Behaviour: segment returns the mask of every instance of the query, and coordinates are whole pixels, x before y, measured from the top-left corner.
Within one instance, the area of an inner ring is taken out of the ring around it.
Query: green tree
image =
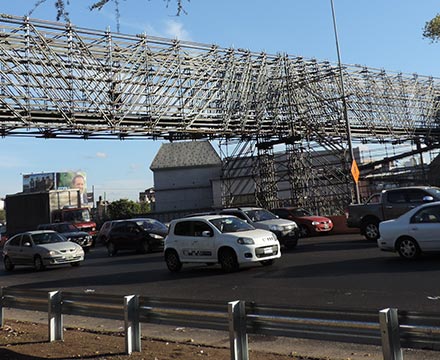
[[[6,216],[5,211],[4,209],[0,209],[0,222],[4,222],[6,220]]]
[[[140,204],[128,199],[120,199],[109,204],[108,208],[108,212],[110,219],[115,219],[113,220],[120,219],[131,218],[140,213],[141,209]]]
[[[434,18],[427,22],[426,23],[424,29],[423,36],[430,39],[434,42],[436,42],[440,40],[440,14],[437,14]]]

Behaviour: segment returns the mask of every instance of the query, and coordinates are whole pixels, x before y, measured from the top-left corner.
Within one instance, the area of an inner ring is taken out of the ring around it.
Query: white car
[[[221,210],[220,214],[236,216],[256,228],[270,231],[274,233],[282,245],[287,249],[291,249],[297,246],[298,241],[300,234],[300,230],[296,222],[288,219],[281,219],[276,215],[266,209],[255,207],[241,207],[239,208],[230,208]]]
[[[401,257],[407,259],[412,259],[417,258],[420,254],[428,252],[440,252],[440,202],[433,202],[421,205],[407,212],[396,219],[380,222],[379,227],[380,236],[377,241],[379,248],[384,251],[391,251],[398,252]]]
[[[219,263],[225,272],[233,272],[239,269],[240,264],[258,262],[265,266],[273,264],[276,259],[281,257],[280,244],[275,234],[269,231],[257,229],[234,216],[216,215],[203,215],[174,220],[170,224],[170,229],[165,241],[164,257],[169,270],[173,272],[180,271],[183,263],[201,263],[212,264]]]
[[[36,231],[30,231],[15,235],[8,240],[4,246],[3,251],[3,259],[5,271],[12,271],[16,265],[31,265],[38,271],[42,270],[47,266],[67,264],[74,266],[79,266],[80,262],[84,260],[84,251],[81,246],[71,241],[67,241],[63,236],[56,232],[51,230],[40,230]]]

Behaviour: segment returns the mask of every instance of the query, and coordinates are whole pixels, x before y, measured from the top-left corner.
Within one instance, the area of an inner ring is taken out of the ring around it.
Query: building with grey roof
[[[222,170],[222,163],[219,156],[211,144],[207,141],[189,141],[185,142],[175,142],[162,144],[158,152],[152,162],[150,168],[153,173],[155,194],[155,212],[172,212],[186,210],[192,210],[207,209],[213,207],[213,191],[212,182],[220,178]]]

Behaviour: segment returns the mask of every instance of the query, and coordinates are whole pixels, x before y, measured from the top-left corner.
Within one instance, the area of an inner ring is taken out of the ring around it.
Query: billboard
[[[86,173],[80,172],[66,171],[68,172],[51,172],[47,173],[25,174],[23,176],[23,192],[35,192],[52,190],[79,189],[81,194],[81,200],[83,204],[88,204],[89,201],[87,191]]]

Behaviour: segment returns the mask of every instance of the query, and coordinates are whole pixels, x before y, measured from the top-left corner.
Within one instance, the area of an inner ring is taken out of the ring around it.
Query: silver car
[[[12,271],[16,265],[29,265],[34,267],[38,271],[42,270],[47,266],[67,264],[74,266],[79,266],[80,262],[84,260],[84,252],[81,246],[73,242],[67,240],[55,231],[45,230],[39,231],[32,231],[16,234],[7,241],[3,248],[3,260],[5,270]]]
[[[384,221],[379,224],[380,236],[377,243],[380,250],[398,252],[401,257],[407,259],[413,259],[424,253],[433,252],[440,252],[440,202],[434,202],[419,206],[407,212],[396,219]]]

